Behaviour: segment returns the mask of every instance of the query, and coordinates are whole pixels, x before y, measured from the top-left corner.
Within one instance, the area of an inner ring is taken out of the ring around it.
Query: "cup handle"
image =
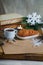
[[[15,28],[15,34],[17,34],[17,30]]]

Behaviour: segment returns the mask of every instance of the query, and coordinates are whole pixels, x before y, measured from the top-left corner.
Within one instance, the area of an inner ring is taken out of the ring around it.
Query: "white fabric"
[[[23,61],[11,60],[0,60],[0,65],[43,65],[43,62],[35,61]]]
[[[3,3],[4,8],[6,13],[17,13],[21,14],[25,16],[29,14],[30,13],[34,12],[38,12],[38,15],[39,13],[42,17],[43,15],[43,0],[1,0]]]

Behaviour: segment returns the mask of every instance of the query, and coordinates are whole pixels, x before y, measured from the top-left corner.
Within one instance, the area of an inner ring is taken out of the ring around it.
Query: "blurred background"
[[[43,16],[43,0],[0,0],[0,14],[15,13],[22,14],[23,16],[27,16],[29,13],[36,12],[42,16]]]

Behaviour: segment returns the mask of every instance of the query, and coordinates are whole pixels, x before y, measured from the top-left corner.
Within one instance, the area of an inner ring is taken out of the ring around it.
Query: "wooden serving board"
[[[3,45],[3,49],[5,54],[20,54],[27,53],[26,49],[27,50],[29,47],[29,50],[31,46],[32,48],[32,45],[26,42],[30,42],[31,44],[31,41],[29,40],[24,41],[26,40],[16,40],[16,42],[11,41],[9,42],[3,42],[6,44]]]
[[[3,50],[5,54],[19,54],[30,53],[43,54],[43,44],[38,47],[34,46],[32,40],[33,39],[28,39],[30,40],[16,40],[16,42],[11,41],[9,42],[4,41],[5,44],[2,46]]]

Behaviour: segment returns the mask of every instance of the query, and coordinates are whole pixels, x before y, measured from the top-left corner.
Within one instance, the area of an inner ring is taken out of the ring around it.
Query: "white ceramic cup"
[[[17,32],[18,31],[13,28],[5,28],[4,30],[4,34],[5,38],[7,38],[9,40],[13,40]]]

